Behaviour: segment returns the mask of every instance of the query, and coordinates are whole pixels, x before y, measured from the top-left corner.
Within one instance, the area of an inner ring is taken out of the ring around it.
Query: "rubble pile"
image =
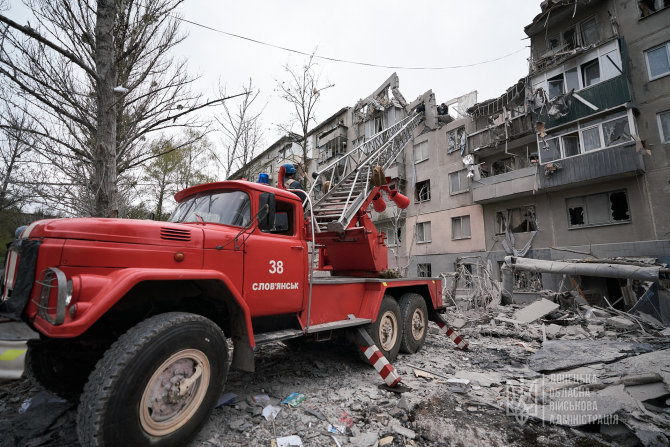
[[[392,390],[384,386],[375,370],[361,361],[354,347],[344,341],[271,343],[258,348],[256,373],[230,371],[226,388],[212,417],[189,447],[236,446],[452,446],[525,446],[546,445],[667,446],[670,423],[670,331],[616,310],[578,304],[574,301],[548,292],[543,299],[530,304],[501,306],[495,302],[465,311],[457,308],[448,314],[451,326],[470,341],[469,349],[463,352],[432,323],[425,346],[417,354],[400,356],[393,364],[403,378],[400,389]],[[50,397],[24,380],[0,384],[0,427],[6,435],[0,444],[22,446],[76,446],[75,405]]]

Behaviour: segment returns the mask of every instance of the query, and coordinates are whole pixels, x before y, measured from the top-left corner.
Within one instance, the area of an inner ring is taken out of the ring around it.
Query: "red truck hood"
[[[174,246],[203,247],[203,229],[197,225],[192,225],[142,220],[101,218],[63,218],[37,221],[33,223],[24,230],[21,237],[25,238],[42,237],[140,244]]]

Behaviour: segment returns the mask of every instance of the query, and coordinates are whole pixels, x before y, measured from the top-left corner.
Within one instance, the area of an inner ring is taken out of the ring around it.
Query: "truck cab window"
[[[295,209],[293,204],[279,200],[276,201],[275,223],[274,227],[270,230],[266,230],[265,232],[275,234],[290,235],[294,235],[295,231]]]
[[[208,191],[182,201],[177,207],[169,221],[172,222],[208,222],[241,227],[245,226],[250,222],[251,204],[249,197],[245,192],[232,190]]]

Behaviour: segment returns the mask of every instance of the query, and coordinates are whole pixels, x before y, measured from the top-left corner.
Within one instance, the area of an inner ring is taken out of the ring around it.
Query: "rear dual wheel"
[[[192,439],[204,423],[213,409],[222,390],[227,373],[228,361],[227,345],[223,332],[214,322],[201,316],[187,313],[167,313],[155,316],[138,324],[118,339],[104,355],[91,375],[82,395],[77,417],[79,438],[82,446],[151,446],[155,447],[182,446]]]

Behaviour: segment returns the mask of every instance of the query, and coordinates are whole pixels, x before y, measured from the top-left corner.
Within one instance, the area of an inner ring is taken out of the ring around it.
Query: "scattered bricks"
[[[626,330],[630,330],[635,328],[636,324],[632,321],[626,318],[616,316],[618,317],[612,317],[607,319],[606,322],[609,325],[617,329]]]

